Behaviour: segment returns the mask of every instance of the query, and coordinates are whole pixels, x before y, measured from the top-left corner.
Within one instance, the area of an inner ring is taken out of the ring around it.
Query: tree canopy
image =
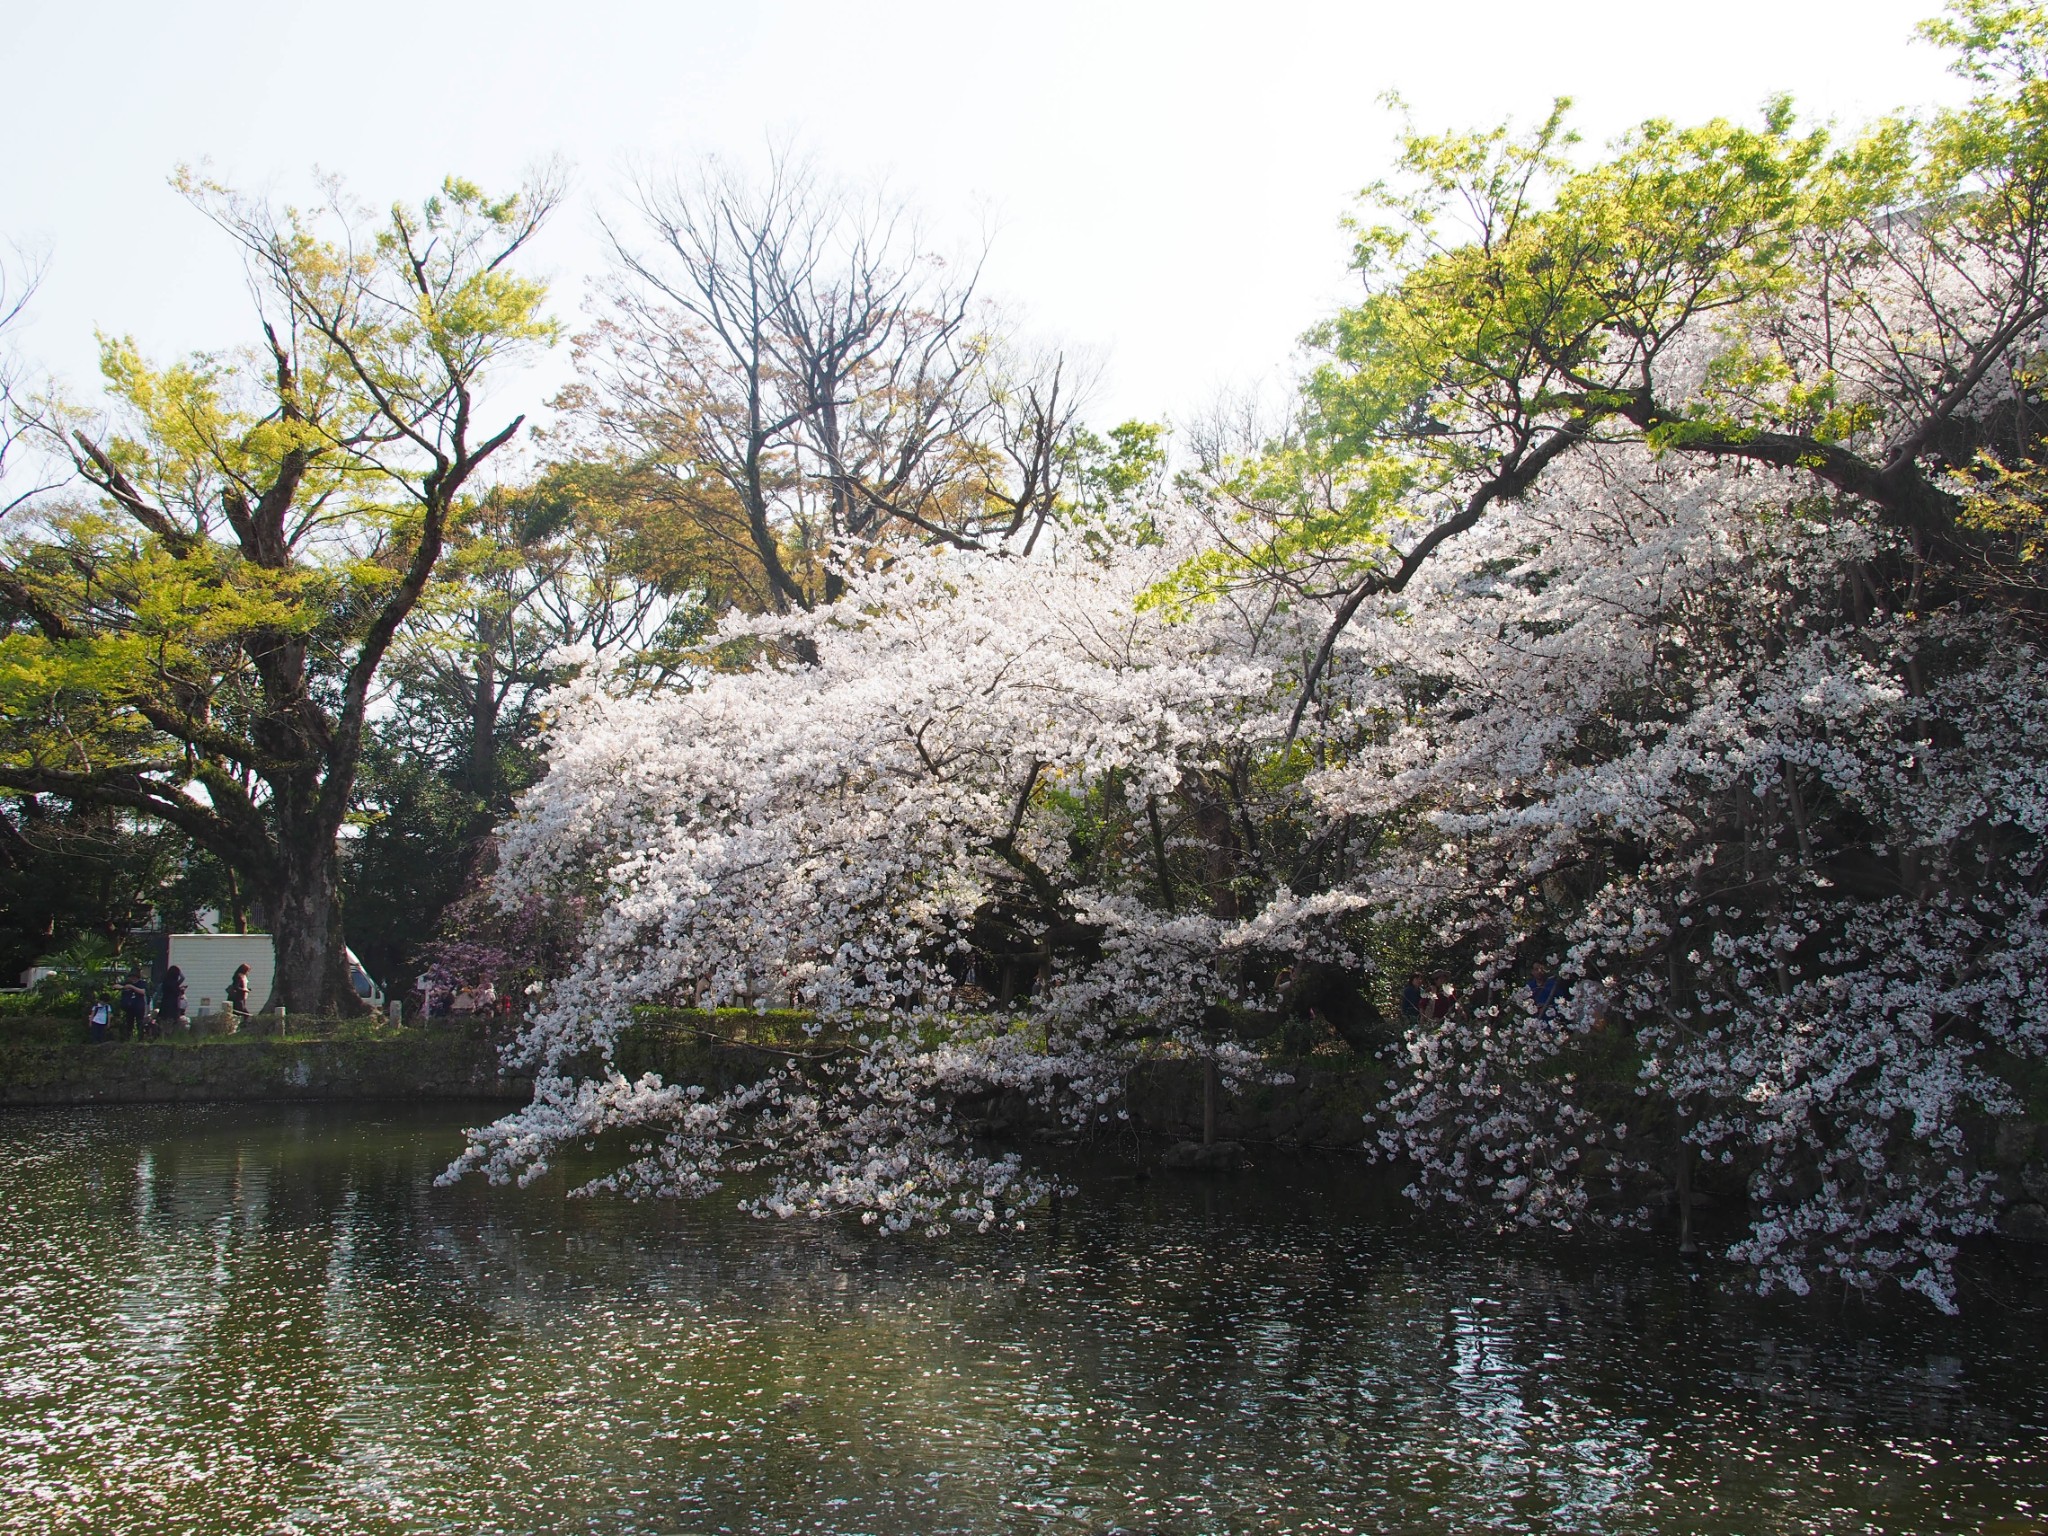
[[[546,772],[508,828],[505,899],[574,894],[592,915],[524,1037],[543,1082],[533,1107],[482,1133],[461,1165],[510,1177],[573,1137],[631,1132],[609,1186],[700,1193],[732,1169],[776,1169],[765,1211],[858,1210],[894,1229],[1009,1220],[1036,1191],[1028,1172],[965,1141],[959,1120],[990,1095],[1020,1091],[1088,1126],[1116,1116],[1120,1075],[1143,1056],[1181,1054],[1254,1074],[1277,1039],[1370,1052],[1387,1074],[1375,1144],[1413,1169],[1415,1197],[1482,1220],[1529,1226],[1644,1222],[1703,1180],[1738,1179],[1753,1219],[1731,1251],[1768,1286],[1900,1286],[1952,1307],[1957,1243],[1995,1221],[1997,1198],[1967,1128],[2021,1107],[2047,1038],[2042,734],[2048,715],[2038,578],[2047,24],[2037,11],[1971,1],[1927,29],[1977,91],[1962,108],[1889,117],[1841,139],[1772,101],[1757,122],[1648,123],[1587,155],[1558,110],[1533,130],[1405,136],[1398,177],[1369,190],[1355,228],[1364,297],[1319,328],[1295,415],[1278,434],[1203,456],[1110,538],[1061,537],[1030,552],[948,537],[847,568],[843,595],[787,593],[793,614],[729,619],[721,637],[784,641],[780,663],[653,695],[590,674],[562,694]],[[611,1050],[639,1007],[682,1000],[793,1001],[853,1051],[726,1092],[570,1069]]]
[[[511,1056],[537,1075],[534,1103],[478,1133],[449,1176],[531,1177],[571,1143],[610,1152],[593,1188],[699,1195],[747,1173],[759,1213],[855,1212],[893,1232],[1015,1222],[1050,1183],[967,1133],[987,1105],[1019,1096],[1083,1129],[1115,1125],[1133,1065],[1177,1058],[1235,1085],[1322,1052],[1371,1062],[1370,1146],[1408,1169],[1417,1201],[1507,1227],[1689,1223],[1696,1187],[1743,1198],[1749,1225],[1725,1250],[1767,1287],[1901,1288],[1953,1308],[1959,1245],[1994,1226],[2009,1195],[1983,1161],[1980,1126],[2038,1105],[2048,1033],[2048,581],[2048,16],[2035,7],[1960,0],[1924,34],[1948,53],[1970,99],[1837,132],[1775,99],[1749,120],[1648,121],[1598,150],[1577,141],[1565,102],[1533,126],[1402,135],[1394,172],[1363,194],[1352,223],[1359,296],[1316,327],[1297,393],[1271,429],[1090,426],[1074,362],[1026,343],[982,292],[978,261],[939,261],[904,209],[837,189],[786,156],[755,181],[722,167],[642,181],[538,456],[485,476],[519,425],[474,420],[480,381],[556,334],[516,259],[557,196],[545,177],[501,201],[460,182],[374,222],[340,203],[316,218],[182,183],[251,263],[262,344],[164,365],[107,339],[108,418],[13,393],[12,424],[61,446],[86,494],[36,494],[0,553],[0,784],[17,794],[7,870],[170,826],[268,908],[292,1007],[334,999],[343,889],[394,964],[530,979]],[[718,1004],[800,1009],[806,1033],[772,1072],[738,1084],[626,1080],[614,1063],[649,1011]]]
[[[11,530],[0,553],[0,592],[10,623],[0,642],[0,786],[158,818],[243,875],[264,900],[277,937],[279,1002],[311,1012],[344,1000],[335,839],[348,813],[380,667],[434,576],[460,496],[481,465],[513,438],[518,420],[486,427],[475,419],[480,384],[493,369],[554,338],[541,286],[510,265],[557,200],[545,179],[502,199],[453,178],[434,196],[373,221],[334,187],[323,211],[277,210],[188,175],[179,187],[243,252],[257,304],[258,346],[154,364],[127,338],[104,338],[101,362],[112,410],[105,419],[55,400],[34,415],[47,444],[68,455],[93,496],[47,503]]]

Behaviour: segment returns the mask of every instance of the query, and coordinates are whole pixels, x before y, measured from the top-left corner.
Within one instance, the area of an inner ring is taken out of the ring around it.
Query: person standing
[[[1404,1025],[1411,1027],[1422,1023],[1425,994],[1424,977],[1420,971],[1411,971],[1399,995],[1399,1009]]]
[[[167,1027],[178,1027],[186,1023],[186,980],[181,968],[174,964],[166,970],[159,992],[157,1015],[157,1033],[159,1037]]]
[[[249,977],[251,969],[250,964],[242,963],[236,969],[226,991],[227,1013],[227,1032],[234,1033],[249,1017]]]
[[[90,1037],[93,1044],[105,1043],[108,1037],[113,1010],[104,999],[97,998],[90,1003],[87,1012]]]
[[[121,1038],[139,1040],[144,1036],[148,1009],[147,988],[139,968],[132,968],[121,984],[118,1001],[122,1017]]]
[[[1421,1011],[1423,1019],[1430,1023],[1440,1023],[1450,1018],[1455,1011],[1458,1000],[1457,990],[1449,972],[1437,971],[1432,979],[1430,987],[1422,1002]]]

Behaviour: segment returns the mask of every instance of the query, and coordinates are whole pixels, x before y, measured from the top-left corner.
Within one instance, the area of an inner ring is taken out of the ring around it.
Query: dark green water
[[[557,1191],[431,1187],[456,1142],[457,1113],[226,1107],[0,1113],[0,1529],[54,1532],[1091,1532],[1113,1527],[1162,1532],[2039,1532],[2048,1529],[2048,1329],[2023,1280],[1987,1270],[1962,1322],[1914,1310],[1759,1304],[1717,1284],[1687,1282],[1659,1252],[1494,1248],[1428,1235],[1351,1166],[1283,1164],[1221,1185],[1119,1178],[1114,1163],[1075,1169],[1086,1188],[1057,1224],[993,1239],[889,1240],[846,1226],[762,1225],[715,1210],[562,1201]]]

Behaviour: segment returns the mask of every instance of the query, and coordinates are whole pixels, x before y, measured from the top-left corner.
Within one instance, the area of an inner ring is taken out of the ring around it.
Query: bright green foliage
[[[1162,599],[1188,601],[1240,580],[1278,577],[1338,602],[1339,630],[1366,595],[1399,590],[1429,552],[1590,444],[1632,438],[1660,452],[1738,458],[1812,474],[1827,493],[1861,497],[1898,527],[1935,540],[1955,537],[1960,504],[1946,481],[1969,400],[2013,367],[2048,313],[2048,276],[2038,238],[2048,206],[2048,23],[2038,8],[1965,0],[1925,30],[1983,90],[1963,108],[1882,119],[1844,142],[1798,122],[1789,100],[1772,101],[1757,124],[1646,122],[1588,163],[1577,156],[1562,102],[1534,131],[1404,136],[1399,178],[1367,189],[1354,255],[1368,295],[1312,333],[1323,359],[1305,381],[1299,415],[1288,433],[1222,465],[1203,483],[1228,550],[1183,574]]]
[[[1056,514],[1063,528],[1079,537],[1094,559],[1109,559],[1115,550],[1158,540],[1149,512],[1164,471],[1166,427],[1158,423],[1127,421],[1110,429],[1106,437],[1085,428],[1077,428],[1065,446],[1067,491],[1060,501]]]
[[[278,935],[280,994],[295,1010],[333,1004],[342,940],[334,896],[335,837],[349,806],[374,684],[387,652],[435,574],[462,487],[519,426],[481,433],[473,419],[477,387],[489,371],[555,339],[540,286],[508,265],[555,201],[546,183],[497,200],[456,179],[417,207],[396,206],[379,222],[347,207],[332,186],[326,213],[278,212],[182,172],[176,184],[242,250],[259,310],[260,345],[155,364],[128,338],[102,338],[109,429],[76,407],[51,402],[35,419],[49,444],[68,453],[97,499],[48,503],[0,549],[0,789],[122,809],[167,821],[248,880]]]
[[[46,1002],[107,1000],[118,989],[124,969],[120,952],[110,940],[100,934],[83,934],[62,949],[43,958],[40,963],[50,969],[51,974],[41,979],[38,990]]]

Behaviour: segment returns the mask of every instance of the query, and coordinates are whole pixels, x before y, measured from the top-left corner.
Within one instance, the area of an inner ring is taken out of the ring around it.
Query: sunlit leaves
[[[519,425],[487,427],[474,416],[487,372],[555,338],[541,283],[516,273],[514,259],[559,195],[546,176],[501,199],[454,179],[423,203],[374,221],[330,182],[324,209],[280,209],[183,170],[174,184],[239,247],[258,312],[253,345],[155,362],[129,337],[102,337],[105,415],[53,401],[38,420],[51,450],[70,456],[99,503],[47,502],[17,521],[0,553],[0,596],[10,625],[0,718],[0,785],[165,817],[242,871],[277,911],[325,909],[336,834],[346,814],[377,669],[430,579],[464,484]],[[332,1000],[338,951],[316,932],[293,961],[291,925],[280,916],[280,986],[298,1008]]]

